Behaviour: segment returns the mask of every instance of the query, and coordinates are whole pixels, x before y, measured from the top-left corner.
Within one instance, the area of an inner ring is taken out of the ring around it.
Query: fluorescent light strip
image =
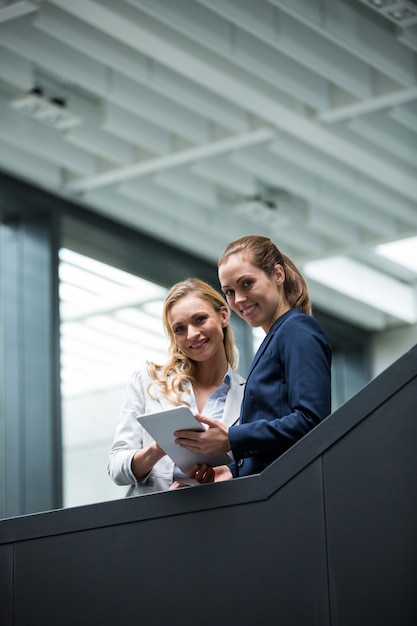
[[[385,274],[346,257],[340,256],[335,256],[322,260],[309,262],[304,265],[304,271],[305,275],[335,290],[383,311],[405,322],[413,324],[417,322],[417,301],[415,289]]]
[[[416,272],[417,274],[417,237],[412,237],[385,244],[380,245],[375,248],[375,251],[380,255],[390,260]],[[417,281],[417,275],[416,277],[416,283]]]

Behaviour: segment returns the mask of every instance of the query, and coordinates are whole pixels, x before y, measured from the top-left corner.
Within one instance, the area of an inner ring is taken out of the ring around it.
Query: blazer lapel
[[[247,378],[248,379],[259,360],[264,353],[272,339],[275,333],[282,324],[291,316],[298,313],[299,309],[295,306],[275,321],[272,327],[255,355],[250,368]]]
[[[253,370],[264,353],[270,342],[272,338],[275,333],[275,329],[271,332],[270,330],[270,333],[264,338],[263,342],[256,353],[252,362],[250,368],[249,372],[247,376],[247,380],[249,378]]]

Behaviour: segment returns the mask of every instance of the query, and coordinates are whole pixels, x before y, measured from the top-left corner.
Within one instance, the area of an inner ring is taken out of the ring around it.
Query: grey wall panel
[[[13,614],[13,600],[14,596],[13,591],[13,564],[14,544],[4,544],[0,546],[0,624],[3,626],[12,626],[14,617]]]
[[[417,345],[259,475],[221,483],[0,521],[0,545],[14,548],[13,626],[64,626],[76,623],[111,625],[122,622],[189,625],[276,624],[286,626],[416,626],[417,602],[414,591],[417,566],[416,533],[417,417],[416,413]]]
[[[151,519],[84,532],[72,533],[20,543],[16,549],[16,626],[35,626],[58,623],[62,626],[84,623],[114,624],[121,621],[160,624],[164,614],[171,623],[185,626],[241,623],[248,624],[292,623],[325,626],[330,623],[327,595],[325,538],[321,462],[317,460],[268,500]],[[215,485],[199,489],[209,494],[214,498]],[[163,494],[174,500],[178,494]]]
[[[325,495],[332,612],[338,624],[393,626],[415,626],[417,622],[417,608],[415,588],[417,577],[417,386],[413,379],[402,390],[400,404],[394,395],[324,455]]]

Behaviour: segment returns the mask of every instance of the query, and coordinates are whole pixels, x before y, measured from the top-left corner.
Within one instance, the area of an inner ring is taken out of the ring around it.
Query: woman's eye
[[[183,330],[184,330],[182,326],[179,326],[175,328],[174,331],[175,334],[179,334],[183,332]]]
[[[227,297],[231,297],[233,294],[233,290],[231,289],[227,289],[223,292],[226,298]]]

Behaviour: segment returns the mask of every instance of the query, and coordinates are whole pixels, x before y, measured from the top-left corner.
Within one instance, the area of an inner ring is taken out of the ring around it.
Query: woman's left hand
[[[169,490],[174,490],[182,488],[189,487],[190,485],[185,484],[178,481],[173,481],[173,482],[169,488]]]
[[[230,450],[230,444],[228,434],[228,427],[218,420],[201,416],[202,415],[196,414],[197,419],[208,427],[204,432],[185,430],[175,431],[174,434],[176,444],[193,452],[207,456],[211,456],[225,453]]]

